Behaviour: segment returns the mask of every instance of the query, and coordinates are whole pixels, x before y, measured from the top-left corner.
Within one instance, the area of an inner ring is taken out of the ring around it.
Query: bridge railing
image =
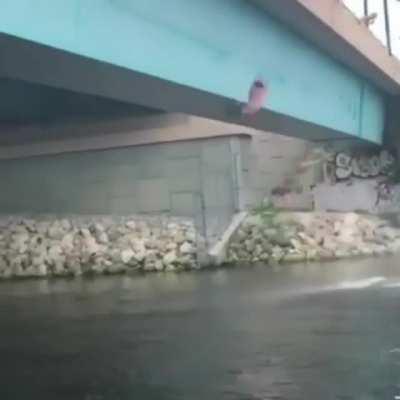
[[[384,45],[387,49],[390,55],[395,56],[400,59],[400,0],[342,0],[345,5],[353,12],[360,21],[365,23],[372,32]],[[375,13],[377,17],[373,18]]]

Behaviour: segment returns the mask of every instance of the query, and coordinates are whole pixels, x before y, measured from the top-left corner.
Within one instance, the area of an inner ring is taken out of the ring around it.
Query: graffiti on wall
[[[332,182],[347,180],[351,178],[365,179],[370,178],[377,178],[381,176],[388,176],[392,171],[396,161],[395,157],[387,150],[382,150],[382,151],[370,154],[356,153],[352,154],[348,152],[339,152],[333,155],[333,159],[325,164],[325,174]]]
[[[362,147],[356,147],[343,151],[331,146],[316,146],[309,149],[299,162],[298,166],[291,176],[280,185],[272,190],[271,197],[274,204],[284,208],[301,208],[307,208],[351,210],[352,208],[372,212],[386,212],[390,210],[396,210],[400,208],[400,166],[395,156],[389,150],[378,150]]]
[[[376,152],[356,151],[352,152],[339,152],[332,154],[329,160],[324,163],[324,175],[326,180],[333,184],[341,182],[346,182],[351,186],[355,181],[368,179],[376,182],[375,186],[376,194],[375,208],[383,203],[389,203],[395,201],[394,194],[398,192],[398,182],[395,181],[394,176],[396,172],[398,163],[396,158],[392,153],[387,150],[381,150]]]

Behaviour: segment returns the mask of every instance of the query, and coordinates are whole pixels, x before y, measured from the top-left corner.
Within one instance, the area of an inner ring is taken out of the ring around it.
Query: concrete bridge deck
[[[135,1],[125,0],[99,1],[94,8],[88,1],[36,0],[5,0],[0,17],[0,47],[2,54],[0,65],[1,85],[13,89],[13,85],[23,82],[26,86],[23,97],[32,92],[32,85],[41,90],[32,99],[54,98],[48,90],[66,91],[71,98],[67,103],[74,104],[74,94],[94,97],[146,109],[188,113],[313,140],[360,139],[379,144],[383,141],[386,104],[393,95],[400,92],[400,65],[397,59],[388,56],[373,37],[340,2],[329,0],[317,2],[302,0],[274,2],[266,0],[248,1],[241,0],[167,1],[157,0]],[[254,119],[244,119],[239,116],[237,103],[245,100],[252,81],[259,74],[268,82],[270,93],[266,107]],[[23,106],[23,102],[8,97],[2,99],[2,112],[6,121],[8,111]]]

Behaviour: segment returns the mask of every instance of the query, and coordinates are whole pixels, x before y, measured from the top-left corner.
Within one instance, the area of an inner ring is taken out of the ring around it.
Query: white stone
[[[400,239],[397,238],[392,241],[391,240],[389,244],[388,242],[388,250],[392,253],[396,253],[400,252]]]
[[[196,232],[194,228],[190,228],[192,229],[187,230],[185,234],[186,238],[187,241],[192,242],[196,242]]]
[[[360,254],[367,256],[373,254],[373,249],[369,246],[365,244],[364,244],[360,246],[358,250],[359,250]]]
[[[178,244],[180,244],[184,242],[185,241],[185,237],[181,230],[177,231],[173,236],[173,240]]]
[[[388,252],[387,248],[383,245],[375,245],[373,251],[374,255],[381,256],[379,255],[383,255]]]
[[[261,244],[257,244],[255,247],[254,251],[253,253],[255,257],[260,257],[261,255],[264,251],[264,250]]]
[[[41,221],[43,222],[38,222],[36,225],[37,232],[41,235],[44,236],[46,235],[49,227],[49,223],[47,222]]]
[[[48,228],[48,230],[47,234],[49,238],[54,239],[61,239],[65,233],[65,232],[61,225],[58,221],[54,221],[52,225]]]
[[[348,226],[353,227],[356,225],[359,220],[360,216],[355,213],[345,213],[343,217],[343,223]]]
[[[343,243],[347,244],[351,244],[356,242],[357,240],[356,235],[357,237],[357,233],[355,228],[355,224],[353,227],[347,226],[343,226],[340,231],[337,237],[337,240]]]
[[[188,242],[184,242],[180,247],[180,253],[183,254],[191,254],[195,253],[195,248],[192,244]]]
[[[295,253],[289,253],[284,256],[283,259],[284,262],[300,262],[304,261],[307,257],[306,254],[302,253],[297,253],[297,252]]]
[[[75,276],[79,276],[82,275],[83,272],[80,264],[78,259],[75,257],[71,256],[67,256],[65,265],[68,271]]]
[[[74,248],[74,235],[73,233],[69,233],[65,235],[64,236],[61,241],[61,244],[60,244],[63,250],[63,251],[67,253],[72,251]]]
[[[196,268],[196,231],[192,223],[185,220],[167,223],[165,218],[151,219],[147,221],[128,221],[128,225],[109,219],[107,227],[98,220],[91,219],[90,226],[85,220],[77,221],[75,229],[70,220],[65,219],[49,221],[23,220],[10,220],[2,225],[0,220],[0,262],[0,277],[5,277],[12,274],[20,276],[30,276],[65,275],[69,274],[80,275],[82,271],[82,263],[85,272],[91,271],[101,273],[111,270],[126,270],[121,259],[121,253],[128,251],[129,255],[123,255],[124,261],[131,266],[143,266],[147,270],[161,271],[165,269],[172,270],[181,266]],[[258,244],[257,252],[262,254],[262,246]],[[258,236],[258,229],[254,228],[251,233]],[[260,239],[256,236],[254,240],[259,243]],[[111,234],[115,231],[116,235]]]
[[[337,249],[334,253],[335,257],[338,258],[346,258],[350,256],[351,256],[351,252],[349,250],[343,249]]]
[[[149,251],[146,256],[146,258],[144,264],[144,270],[147,271],[153,271],[157,270],[157,267],[160,267],[158,263],[159,260],[158,260],[155,252],[151,251]]]
[[[164,255],[163,260],[164,265],[167,266],[176,262],[177,261],[177,257],[176,252],[172,251]]]
[[[24,219],[23,221],[22,219],[22,224],[31,232],[35,232],[36,230],[36,222],[34,220],[30,219]]]
[[[60,227],[65,231],[70,231],[72,227],[71,222],[67,219],[62,219],[60,222]]]
[[[256,244],[254,240],[253,239],[249,239],[245,241],[245,248],[247,252],[252,253],[255,249]]]
[[[129,222],[128,220],[125,224],[126,227],[131,230],[135,230],[137,227],[137,225],[135,221],[131,220]]]
[[[47,270],[47,266],[45,264],[41,264],[39,265],[38,265],[36,269],[37,273],[37,276],[44,277],[46,276],[48,272]]]
[[[156,260],[154,264],[155,266],[155,270],[160,271],[162,271],[164,269],[164,265],[162,261],[163,260],[158,260],[160,259]]]
[[[333,227],[334,232],[335,234],[339,234],[341,230],[342,226],[342,222],[340,221],[335,221]]]
[[[271,257],[273,259],[278,261],[282,259],[285,253],[282,248],[278,246],[274,246],[272,250]]]
[[[109,243],[109,239],[107,233],[105,232],[100,232],[97,236],[97,241],[102,244],[107,244]]]
[[[178,246],[177,243],[173,242],[167,242],[165,246],[165,248],[167,251],[176,250]]]
[[[25,253],[28,249],[29,234],[25,232],[26,233],[22,233],[14,234],[12,237],[12,241],[10,244],[10,248],[11,248],[21,254]]]
[[[129,264],[129,263],[135,255],[134,251],[131,249],[126,249],[121,252],[121,261],[125,264]]]
[[[86,253],[90,255],[94,255],[100,252],[100,247],[96,241],[95,238],[90,235],[84,237],[83,242],[85,250]]]
[[[59,259],[55,262],[54,269],[54,274],[57,276],[62,276],[66,275],[67,271],[64,267],[64,262],[63,262]]]
[[[190,255],[183,255],[179,257],[178,257],[176,261],[176,265],[179,267],[183,267],[187,268],[192,269],[196,268],[196,263],[194,258]]]
[[[336,237],[332,236],[325,236],[323,240],[323,244],[322,244],[324,249],[334,252],[338,249],[339,245],[336,239]]]
[[[32,257],[31,261],[33,266],[38,267],[45,265],[46,258],[46,254],[42,254],[44,255],[40,255]]]
[[[107,272],[108,272],[111,274],[116,274],[121,273],[126,271],[126,266],[116,263],[113,264],[108,266],[107,268]]]
[[[3,269],[2,276],[4,279],[8,279],[12,277],[13,273],[11,268],[8,268],[4,270]]]
[[[377,228],[375,231],[375,235],[378,239],[387,240],[393,240],[400,237],[400,230],[387,226],[382,226],[384,227]]]
[[[244,241],[247,237],[248,235],[246,231],[242,229],[240,229],[236,232],[235,236],[236,240],[240,241]]]
[[[91,237],[91,233],[89,229],[87,228],[82,228],[80,229],[80,233],[83,237],[88,238],[86,237]]]
[[[61,247],[61,246],[54,244],[56,245],[51,246],[48,251],[48,257],[51,261],[56,262],[62,258],[63,251]]]
[[[318,253],[319,254],[317,249],[313,248],[311,248],[306,250],[306,259],[310,261],[313,261],[318,259],[319,257]]]
[[[135,238],[131,238],[130,241],[132,247],[135,252],[145,252],[146,250],[146,241],[143,239]]]
[[[105,227],[100,223],[98,222],[94,224],[93,227],[96,233],[106,232],[105,231]]]

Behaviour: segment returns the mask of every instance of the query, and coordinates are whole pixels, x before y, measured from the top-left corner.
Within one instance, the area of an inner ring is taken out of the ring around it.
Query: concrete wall
[[[78,120],[48,124],[34,124],[17,127],[7,127],[1,130],[0,139],[0,159],[12,159],[71,152],[90,151],[148,144],[172,143],[194,139],[208,139],[218,137],[230,137],[238,135],[232,143],[232,149],[235,167],[241,171],[237,184],[240,188],[238,195],[239,207],[243,209],[258,202],[274,188],[283,184],[299,185],[298,176],[295,171],[310,146],[310,142],[269,132],[264,132],[243,126],[179,114],[168,114],[164,115],[138,118],[118,118]]]
[[[131,118],[90,121],[76,121],[58,124],[25,126],[16,131],[9,129],[1,133],[0,152],[0,212],[5,213],[112,214],[155,213],[167,213],[179,216],[195,216],[198,227],[212,241],[221,233],[235,212],[250,208],[257,204],[276,187],[285,184],[295,186],[304,183],[295,172],[310,144],[304,141],[275,134],[199,118],[180,115],[166,115],[139,119]]]
[[[283,185],[292,187],[297,186],[307,185],[303,178],[296,171],[310,146],[309,142],[267,132],[254,132],[251,136],[251,140],[242,142],[242,169],[243,179],[245,183],[245,205],[252,206],[261,202],[265,196],[269,195],[274,188],[279,187]]]
[[[210,237],[219,233],[229,221],[237,206],[234,196],[234,173],[232,160],[231,137],[130,147],[97,151],[70,153],[0,161],[0,212],[5,213],[105,214],[123,215],[137,213],[168,213],[173,215],[196,217],[199,225]]]

